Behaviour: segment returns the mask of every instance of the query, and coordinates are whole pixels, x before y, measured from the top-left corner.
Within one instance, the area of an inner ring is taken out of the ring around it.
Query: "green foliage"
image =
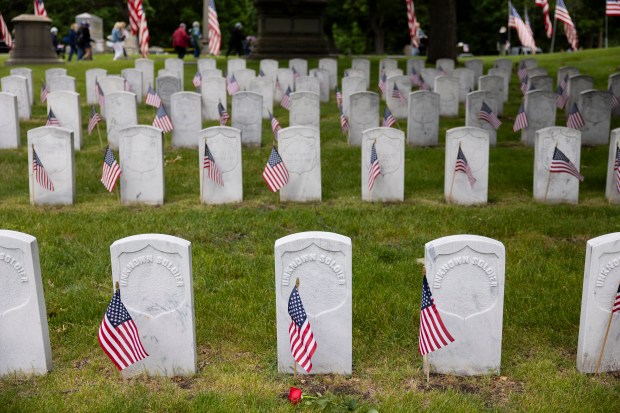
[[[342,29],[336,24],[333,25],[332,30],[336,47],[344,53],[350,55],[363,54],[366,50],[366,37],[362,32],[357,22],[353,21],[350,29]]]

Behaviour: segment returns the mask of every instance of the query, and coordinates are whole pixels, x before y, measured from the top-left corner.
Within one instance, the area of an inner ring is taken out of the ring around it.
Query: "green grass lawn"
[[[478,207],[448,206],[443,199],[444,147],[446,129],[464,125],[464,107],[459,118],[441,120],[440,145],[435,148],[406,148],[405,202],[373,205],[361,201],[360,148],[349,148],[341,133],[335,101],[321,105],[323,203],[279,203],[279,195],[270,193],[261,177],[273,137],[268,120],[263,123],[263,147],[243,150],[243,204],[206,207],[199,202],[198,150],[172,149],[168,133],[165,144],[166,199],[163,207],[124,206],[99,183],[103,153],[97,137],[85,135],[82,151],[76,152],[77,204],[64,207],[31,207],[29,203],[26,131],[45,124],[46,111],[37,98],[45,67],[34,67],[35,104],[31,121],[21,122],[21,149],[0,151],[0,227],[30,234],[38,238],[54,366],[53,372],[41,377],[6,377],[0,381],[0,411],[126,411],[181,412],[293,411],[285,398],[293,377],[277,374],[273,247],[276,239],[299,231],[333,231],[353,238],[353,376],[312,376],[297,384],[307,393],[331,394],[343,401],[355,399],[361,412],[373,407],[381,411],[614,411],[620,406],[620,375],[582,375],[575,368],[586,240],[620,230],[620,207],[608,204],[604,196],[608,150],[606,146],[582,148],[581,171],[585,176],[578,205],[545,205],[532,201],[533,148],[523,147],[511,127],[522,100],[514,74],[497,146],[490,150],[489,205]],[[191,377],[122,379],[97,344],[97,330],[111,296],[111,267],[108,247],[118,238],[152,232],[174,235],[192,241],[196,328],[199,373]],[[501,375],[470,378],[434,376],[426,383],[417,346],[421,270],[416,264],[426,242],[443,236],[466,233],[490,237],[505,243],[507,256]],[[620,48],[538,56],[539,64],[555,77],[557,67],[571,65],[594,77],[596,89],[607,89],[607,75],[620,71]],[[110,56],[95,55],[95,61],[67,63],[68,75],[75,76],[85,104],[85,69],[100,67],[115,75],[134,61],[112,61]],[[138,115],[140,123],[151,124],[154,110],[141,104]],[[189,89],[196,67],[186,58],[185,84]],[[371,90],[376,90],[378,58],[372,58]],[[275,113],[283,127],[288,126],[288,113],[277,105]],[[350,66],[350,58],[339,58],[339,74]],[[82,114],[85,132],[90,108],[83,103]],[[164,66],[163,58],[155,55],[156,71]],[[8,75],[11,67],[0,65],[0,77]],[[485,73],[496,57],[485,57]],[[612,128],[620,128],[620,118],[612,119]],[[564,125],[564,114],[558,113],[558,125]],[[258,70],[258,62],[250,61],[247,66]],[[225,59],[219,59],[218,68],[225,69]]]

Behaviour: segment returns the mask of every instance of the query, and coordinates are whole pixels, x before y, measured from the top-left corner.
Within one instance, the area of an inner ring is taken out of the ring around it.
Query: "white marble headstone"
[[[430,91],[416,91],[409,94],[409,111],[407,125],[407,143],[416,146],[436,146],[438,143],[439,127],[439,100],[440,98],[438,94]]]
[[[125,78],[129,86],[129,91],[135,94],[138,104],[142,103],[142,99],[148,90],[143,90],[142,87],[143,83],[142,79],[143,73],[139,70],[131,68],[126,68],[121,71],[121,75]]]
[[[611,123],[611,95],[606,91],[590,90],[586,90],[580,93],[578,100],[578,107],[584,120],[584,126],[580,129],[581,133],[581,141],[582,145],[607,145],[609,140],[610,127]]]
[[[411,91],[411,81],[409,76],[399,75],[401,76],[392,76],[387,78],[387,84],[386,103],[392,114],[397,119],[406,119],[408,115],[408,98]],[[394,84],[397,86],[402,98],[393,97]]]
[[[317,78],[319,82],[320,100],[323,103],[329,102],[330,100],[329,74],[326,70],[322,69],[314,69],[313,75]]]
[[[394,59],[388,58],[384,58],[379,61],[378,72],[378,77],[377,82],[379,82],[382,74],[382,72],[386,72],[390,70],[398,69],[398,61]]]
[[[63,68],[50,68],[45,71],[45,80],[46,84],[49,84],[52,78],[59,76],[67,76],[67,70]]]
[[[524,108],[528,122],[528,127],[521,129],[521,142],[528,146],[534,146],[535,141],[536,131],[548,127],[556,125],[556,113],[557,109],[556,100],[557,95],[554,91],[534,90],[526,93],[524,99]]]
[[[608,80],[607,91],[611,90],[614,95],[620,100],[620,73],[615,73],[608,76]],[[614,116],[620,116],[620,105],[615,108],[612,112]]]
[[[474,85],[477,85],[479,77],[483,75],[483,61],[479,59],[472,59],[465,61],[465,63],[464,64],[466,68],[471,69],[474,73]]]
[[[18,148],[20,144],[20,129],[18,113],[17,97],[11,93],[0,92],[0,149]]]
[[[594,89],[594,81],[591,76],[579,75],[569,77],[567,90],[568,96],[568,100],[565,108],[566,114],[574,103],[578,103],[580,93],[586,90]]]
[[[168,58],[164,60],[164,65],[165,69],[173,71],[177,73],[177,77],[181,80],[181,91],[184,90],[184,63],[182,59],[176,58]]]
[[[0,230],[0,319],[0,371],[0,376],[14,375],[15,373],[28,375],[32,374],[43,375],[53,368],[46,309],[41,273],[37,240],[33,236],[19,232],[7,230]]]
[[[156,89],[157,93],[161,99],[165,109],[167,113],[170,113],[171,108],[170,105],[170,99],[173,94],[182,91],[182,85],[180,80],[178,77],[170,76],[162,76],[156,78]]]
[[[179,147],[196,148],[198,134],[202,129],[201,98],[200,94],[193,92],[179,92],[171,95],[171,108],[170,117],[174,127],[172,134],[172,147]]]
[[[308,72],[308,61],[305,59],[293,58],[295,59],[290,59],[288,63],[288,68],[292,70],[294,67],[298,75],[303,76],[307,76]]]
[[[528,77],[541,76],[547,76],[548,74],[547,69],[540,67],[533,67],[535,68],[530,68],[526,70],[527,75]]]
[[[343,77],[352,76],[357,76],[366,78],[366,73],[362,70],[350,68],[349,69],[345,69],[344,72]]]
[[[117,240],[110,247],[113,284],[119,282],[121,298],[123,303],[135,322],[143,345],[149,356],[123,370],[123,376],[129,377],[144,373],[150,376],[178,376],[196,374],[196,342],[193,291],[192,256],[190,241],[173,236],[160,234],[140,234]]]
[[[494,68],[498,68],[506,70],[510,72],[512,72],[513,65],[513,61],[511,59],[505,58],[499,58],[501,59],[496,59],[494,62]]]
[[[503,99],[501,98],[503,95],[504,79],[500,76],[486,75],[488,76],[481,76],[479,79],[479,90],[484,91],[490,92],[495,98],[496,102],[496,106],[493,110],[497,116],[503,116]]]
[[[439,76],[435,78],[435,82],[433,90],[440,96],[440,116],[455,117],[459,115],[459,81],[456,77],[446,76]]]
[[[439,71],[433,68],[423,68],[420,74],[422,78],[422,81],[432,90],[434,87],[435,83],[435,79],[440,75]]]
[[[501,76],[503,79],[503,86],[502,90],[503,102],[507,102],[509,96],[510,82],[512,74],[509,70],[500,68],[493,68],[488,70],[488,75],[497,76]],[[479,85],[479,77],[476,84]]]
[[[580,74],[580,72],[578,68],[569,66],[561,66],[557,71],[557,83],[556,83],[558,86],[565,77],[567,74],[569,78]]]
[[[321,167],[320,144],[320,133],[318,129],[301,126],[293,126],[280,130],[278,134],[278,151],[289,173],[289,181],[280,191],[280,201],[293,201],[297,202],[320,201],[322,197],[321,188]]]
[[[242,202],[243,196],[242,159],[241,140],[241,133],[237,128],[217,126],[204,129],[198,133],[199,143],[200,196],[202,202],[208,204],[218,204]],[[209,179],[204,166],[205,141],[221,174],[224,185],[222,186]]]
[[[527,90],[537,90],[550,91],[554,91],[554,81],[551,76],[541,75],[535,76],[528,76]]]
[[[331,58],[321,58],[318,65],[319,69],[323,69],[328,71],[329,75],[330,87],[332,90],[338,83],[338,60]]]
[[[164,201],[164,167],[163,144],[163,134],[160,129],[145,125],[129,126],[119,131],[119,162],[123,173],[120,178],[121,190],[121,203],[126,204],[162,205]]]
[[[86,90],[87,104],[91,105],[98,104],[96,93],[96,81],[107,77],[107,70],[99,68],[90,69],[85,71]]]
[[[234,72],[238,70],[245,69],[246,67],[246,60],[238,58],[234,58],[232,59],[228,59],[227,62],[227,67],[226,78],[230,78]]]
[[[487,131],[489,138],[489,143],[491,146],[495,146],[497,142],[497,132],[491,124],[485,120],[481,120],[478,116],[481,111],[483,102],[487,104],[494,113],[497,114],[497,107],[498,95],[487,91],[476,91],[468,93],[465,106],[466,110],[465,121],[465,125],[467,126],[479,128]]]
[[[342,96],[343,100],[342,107],[344,113],[347,117],[350,115],[349,110],[349,99],[351,94],[357,92],[366,91],[365,83],[366,84],[364,77],[346,77],[342,79]]]
[[[294,234],[278,239],[275,243],[275,273],[278,367],[280,373],[293,374],[295,360],[291,355],[288,331],[291,319],[288,313],[288,300],[297,278],[300,280],[299,293],[318,347],[312,358],[312,374],[341,374],[350,375],[352,371],[352,247],[350,238],[335,233],[323,232],[304,232]],[[298,366],[297,372],[303,374],[304,370]]]
[[[354,58],[353,60],[352,58],[351,68],[357,70],[359,70],[363,72],[366,79],[366,87],[367,89],[370,85],[370,60],[365,58]]]
[[[124,91],[124,86],[125,82],[123,77],[118,76],[108,76],[104,78],[99,78],[97,79],[105,97],[108,93],[115,92]],[[104,98],[104,105],[100,109],[100,114],[103,119],[106,119],[105,100]]]
[[[378,94],[374,92],[365,91],[363,92],[355,92],[350,95],[350,115],[348,118],[349,131],[348,132],[348,143],[352,146],[361,146],[362,142],[362,132],[368,129],[379,127],[379,113],[380,99]]]
[[[270,78],[275,83],[275,74],[279,67],[278,61],[273,59],[261,59],[259,65],[259,71],[263,70],[262,71],[266,77]]]
[[[180,78],[177,71],[172,69],[159,69],[157,73],[157,77],[169,76],[178,78],[179,80]]]
[[[208,77],[216,77],[220,78],[223,77],[222,71],[219,69],[205,69],[200,72],[201,76],[203,80]]]
[[[136,99],[134,93],[130,92],[121,91],[106,94],[106,103],[105,107],[106,113],[106,127],[109,145],[113,149],[119,149],[119,141],[120,131],[126,127],[133,126],[138,124]]]
[[[69,129],[50,126],[45,126],[28,130],[27,134],[28,144],[28,164],[31,205],[69,205],[75,202],[76,189],[73,131]],[[33,171],[33,147],[53,185],[54,192],[43,187],[36,181]]]
[[[28,95],[28,81],[26,77],[15,75],[2,77],[1,80],[2,92],[14,94],[17,98],[18,108],[18,114],[20,119],[29,120],[31,116],[31,106]]]
[[[53,76],[47,84],[46,84],[48,91],[52,92],[57,91],[69,91],[76,92],[76,78],[69,76]]]
[[[464,205],[486,204],[488,196],[489,150],[489,137],[487,131],[474,127],[459,127],[450,129],[446,133],[446,140],[444,186],[444,194],[447,202]],[[467,161],[475,182],[471,184],[466,173],[454,170],[460,148]]]
[[[453,71],[453,76],[459,78],[459,102],[465,102],[467,93],[474,90],[474,86],[475,74],[473,70],[466,68],[458,68]]]
[[[262,115],[263,119],[269,119],[269,112],[273,113],[273,105],[274,81],[270,77],[264,76],[262,77],[256,77],[250,80],[248,87],[248,91],[257,93],[262,96]]]
[[[219,118],[218,104],[221,102],[226,109],[227,103],[226,78],[217,77],[202,77],[201,92],[203,116],[206,120],[218,120]]]
[[[320,101],[318,93],[301,91],[303,92],[293,92],[290,97],[291,103],[289,114],[289,126],[305,126],[317,129],[320,129]]]
[[[240,69],[235,71],[234,74],[236,80],[239,86],[240,90],[244,91],[248,91],[249,82],[256,77],[256,73],[254,69]]]
[[[404,200],[405,154],[405,139],[404,132],[394,128],[381,127],[363,130],[362,145],[361,170],[361,185],[362,199],[366,201],[392,202]],[[372,190],[368,188],[368,175],[370,167],[371,151],[374,142],[381,173],[376,177]]]
[[[155,88],[154,61],[147,59],[135,59],[135,68],[139,70],[143,73],[142,79],[143,83],[142,85],[142,89],[145,94],[148,89],[149,85]]]
[[[581,134],[578,130],[562,127],[548,127],[537,131],[535,140],[534,179],[533,195],[536,200],[548,203],[559,203],[563,202],[577,204],[579,195],[579,180],[575,177],[568,173],[550,173],[550,167],[556,145],[559,150],[563,152],[579,171],[580,165]]]
[[[473,235],[454,235],[433,240],[425,245],[425,265],[428,283],[437,309],[447,330],[454,339],[449,345],[429,354],[430,371],[437,373],[461,376],[500,374],[505,280],[505,248],[502,243],[494,239]]]
[[[611,135],[609,147],[609,151],[606,184],[606,197],[609,202],[616,204],[620,203],[620,189],[618,189],[618,177],[620,174],[616,171],[615,164],[616,157],[620,147],[620,128],[617,128],[611,131]]]
[[[291,91],[294,91],[294,80],[292,70],[284,68],[281,68],[276,71],[276,81],[274,84],[274,100],[278,105],[281,100],[283,95],[290,86]],[[280,88],[276,87],[279,83]]]
[[[26,77],[28,85],[28,92],[29,104],[32,106],[34,99],[33,78],[32,73],[32,69],[23,67],[18,68],[13,68],[10,70],[10,74],[20,76]]]
[[[75,150],[80,150],[82,141],[82,125],[80,101],[79,99],[80,95],[77,93],[69,91],[56,91],[48,94],[47,99],[47,113],[52,109],[61,126],[73,131],[73,141]],[[106,123],[110,123],[110,119]]]
[[[538,67],[538,63],[536,59],[534,58],[524,58],[526,59],[521,59],[519,63],[524,65],[527,70],[529,70]]]
[[[436,60],[436,69],[441,70],[443,70],[446,74],[447,75],[451,75],[455,68],[455,64],[454,60],[447,58],[441,58]]]
[[[261,145],[262,133],[262,96],[257,93],[251,92],[239,92],[232,96],[232,111],[231,115],[232,121],[232,127],[240,130],[242,143],[245,146],[254,146],[258,147]]]
[[[319,81],[316,77],[312,76],[299,76],[295,81],[295,91],[298,92],[304,91],[316,93],[318,95],[320,95],[320,86]]]
[[[200,58],[197,63],[198,67],[198,71],[201,72],[205,70],[212,69],[216,69],[216,65],[217,63],[216,59],[212,58]]]

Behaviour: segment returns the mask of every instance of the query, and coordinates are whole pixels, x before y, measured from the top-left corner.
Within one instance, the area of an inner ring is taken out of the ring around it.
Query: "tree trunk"
[[[372,29],[374,34],[375,54],[380,54],[378,55],[384,54],[385,46],[385,31],[382,26],[384,20],[383,15],[377,16],[376,14],[371,16],[370,21]]]
[[[456,46],[457,42],[456,35],[456,0],[434,0],[429,3],[429,9],[431,25],[428,41],[428,56],[427,61],[430,63],[435,63],[437,59],[444,58],[448,58],[456,60]]]

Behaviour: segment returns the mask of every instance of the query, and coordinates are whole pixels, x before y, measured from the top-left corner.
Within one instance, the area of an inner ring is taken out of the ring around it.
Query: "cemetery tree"
[[[456,22],[456,0],[436,0],[429,3],[430,22],[431,22],[429,37],[428,54],[427,62],[434,63],[437,59],[444,58],[448,58],[456,60],[457,29]]]

